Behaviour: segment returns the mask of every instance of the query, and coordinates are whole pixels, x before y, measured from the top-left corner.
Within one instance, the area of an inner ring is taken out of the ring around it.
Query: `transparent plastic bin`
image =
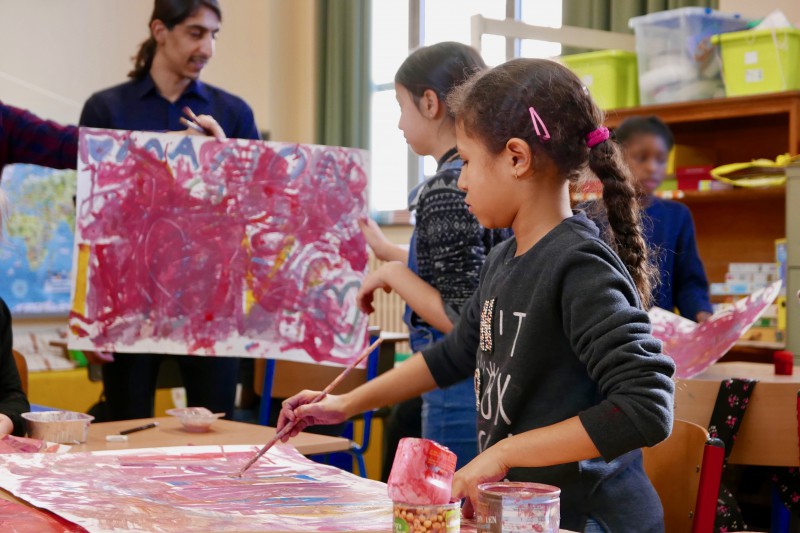
[[[590,92],[593,98],[602,109],[613,109],[638,106],[639,100],[637,65],[636,53],[619,50],[604,50],[600,51],[563,56],[558,59],[577,75]]]
[[[800,89],[800,70],[796,67],[800,61],[800,30],[793,28],[754,30],[731,33],[715,36],[712,40],[715,44],[719,44],[727,96],[740,96]]]
[[[742,30],[749,22],[738,14],[722,13],[708,8],[687,7],[678,9],[658,12],[630,19],[629,26],[634,29],[638,62],[640,102],[645,105],[721,97],[725,95],[721,72],[721,63],[710,40],[713,35]]]

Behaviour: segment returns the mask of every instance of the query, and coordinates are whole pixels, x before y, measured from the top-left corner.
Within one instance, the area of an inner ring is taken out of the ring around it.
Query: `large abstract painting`
[[[148,531],[169,532],[203,531],[390,531],[392,527],[392,504],[383,483],[361,478],[331,466],[314,463],[289,446],[275,446],[241,478],[231,477],[256,450],[246,446],[203,446],[70,454],[18,454],[0,455],[0,486],[19,498],[93,532]]]
[[[367,264],[366,244],[357,222],[366,212],[367,156],[364,151],[346,148],[239,140],[220,141],[206,137],[107,130],[81,129],[73,281],[73,305],[70,317],[70,348],[119,351],[282,358],[308,362],[347,363],[365,346],[367,319],[357,308],[355,298]]]
[[[3,279],[0,289],[0,294],[15,316],[34,315],[57,315],[66,316],[70,308],[70,270],[72,265],[73,233],[75,214],[74,200],[76,181],[75,170],[57,170],[31,165],[9,165],[3,169],[1,185],[10,206],[10,214],[7,225],[7,238],[0,246],[0,269]]]
[[[718,312],[706,321],[700,324],[659,308],[652,308],[649,313],[653,328],[653,335],[663,342],[663,351],[674,359],[676,366],[676,378],[690,378],[702,372],[722,357],[736,342],[745,330],[750,327],[775,299],[780,291],[781,282],[776,282],[771,285],[737,301],[732,308]]]

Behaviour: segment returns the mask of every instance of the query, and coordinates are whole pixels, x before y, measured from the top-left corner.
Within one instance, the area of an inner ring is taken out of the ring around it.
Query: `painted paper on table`
[[[699,324],[670,312],[659,308],[652,308],[649,313],[653,328],[653,335],[662,341],[664,353],[671,356],[676,361],[676,378],[690,378],[702,372],[722,357],[737,341],[746,329],[753,324],[778,295],[781,285],[780,281],[757,291],[735,303],[732,309],[724,310],[716,313],[706,321]]]
[[[355,298],[367,265],[366,245],[357,220],[366,214],[367,152],[355,149],[230,139],[222,142],[206,137],[82,128],[80,136],[76,228],[73,279],[73,306],[70,316],[70,348],[115,351],[282,358],[298,361],[346,364],[366,346],[367,317],[358,311]]]
[[[195,446],[71,454],[16,454],[0,456],[0,487],[35,506],[49,511],[92,532],[146,531],[173,532],[200,531],[390,531],[392,527],[392,504],[383,483],[362,478],[328,465],[313,463],[290,446],[280,445],[274,447],[241,478],[232,477],[257,449],[247,446]]]
[[[48,513],[20,503],[10,501],[0,498],[0,531],[15,533],[86,533],[85,529]]]
[[[1,183],[10,207],[10,215],[6,226],[7,238],[0,246],[0,270],[3,280],[0,286],[0,294],[14,316],[47,315],[57,315],[66,316],[70,308],[70,271],[72,262],[75,209],[73,201],[76,185],[76,173],[72,170],[58,170],[32,165],[7,165],[3,170]]]
[[[72,446],[26,437],[19,437],[12,435],[4,435],[0,440],[0,454],[11,453],[66,453]]]

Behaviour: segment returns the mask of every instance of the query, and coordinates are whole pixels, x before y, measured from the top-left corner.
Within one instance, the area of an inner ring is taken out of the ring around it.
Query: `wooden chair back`
[[[800,467],[800,448],[798,444],[798,430],[797,399],[800,386],[800,376],[797,368],[794,375],[789,376],[775,375],[773,364],[733,362],[716,364],[698,376],[688,379],[677,379],[675,394],[675,417],[708,427],[722,379],[732,378],[749,378],[758,380],[749,402],[745,415],[736,437],[736,443],[730,454],[729,463],[762,466]]]
[[[27,363],[24,357],[21,353],[16,350],[12,350],[14,358],[21,381],[23,391],[27,397],[28,394],[28,368]]]
[[[665,533],[684,533],[696,530],[693,527],[698,506],[702,504],[709,513],[715,509],[721,471],[722,455],[719,456],[719,470],[716,474],[716,493],[712,487],[713,494],[701,494],[702,499],[698,502],[702,467],[708,439],[708,433],[702,426],[676,418],[671,436],[654,447],[643,449],[644,469],[660,497],[664,511]]]

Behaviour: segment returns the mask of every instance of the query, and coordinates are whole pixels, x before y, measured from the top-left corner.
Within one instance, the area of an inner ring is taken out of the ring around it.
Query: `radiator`
[[[376,311],[369,316],[369,325],[379,327],[381,331],[407,333],[407,328],[403,320],[403,316],[405,305],[404,301],[394,292],[387,293],[382,290],[377,290],[374,294],[373,306]],[[368,267],[370,271],[374,271],[385,262],[378,260],[370,251]],[[410,353],[410,345],[406,342],[396,343],[396,353]]]

